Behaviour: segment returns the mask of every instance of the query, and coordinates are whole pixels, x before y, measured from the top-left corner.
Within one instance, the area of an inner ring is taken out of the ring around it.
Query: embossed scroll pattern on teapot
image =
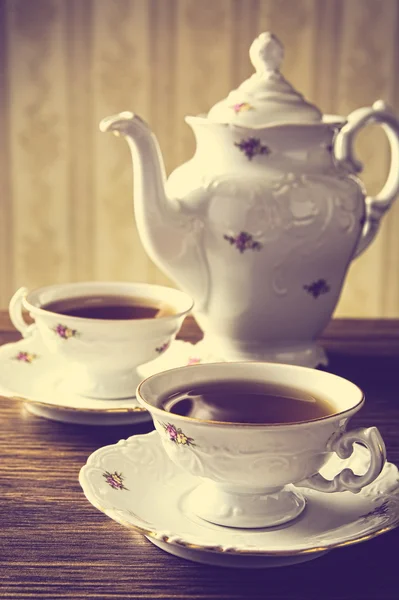
[[[194,314],[212,350],[229,360],[265,360],[313,366],[326,362],[324,351],[315,341],[327,324],[335,308],[350,261],[365,250],[375,237],[381,218],[399,192],[399,121],[381,100],[371,107],[358,109],[346,117],[324,116],[286,81],[280,72],[284,49],[273,34],[263,33],[251,45],[250,56],[256,72],[204,115],[185,118],[194,131],[197,145],[194,157],[174,171],[167,180],[157,140],[145,122],[135,114],[126,112],[102,119],[100,129],[124,135],[131,149],[134,172],[134,203],[137,228],[146,252],[161,269],[195,300]],[[386,184],[376,197],[367,196],[356,174],[362,167],[353,155],[353,141],[358,130],[371,121],[380,123],[386,132],[391,148],[391,166]]]

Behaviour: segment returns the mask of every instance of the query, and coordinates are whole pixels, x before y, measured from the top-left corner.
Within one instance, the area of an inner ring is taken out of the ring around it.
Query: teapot
[[[164,165],[157,140],[147,124],[136,114],[125,112],[102,119],[99,129],[125,136],[131,151],[134,173],[134,208],[137,227],[143,246],[154,263],[182,289],[195,299],[194,315],[204,334],[204,345],[226,360],[258,360],[312,366],[326,363],[326,355],[316,340],[328,323],[337,303],[350,262],[366,250],[376,235],[382,217],[399,192],[399,121],[386,104],[379,99],[370,107],[357,109],[346,118],[323,114],[293,88],[280,72],[284,52],[282,43],[268,31],[255,39],[248,52],[256,72],[204,115],[186,117],[186,122],[192,127],[197,144],[194,156],[166,178]],[[357,131],[370,122],[381,123],[390,143],[391,163],[387,180],[377,197],[368,196],[356,174],[363,168],[354,155],[353,146]]]

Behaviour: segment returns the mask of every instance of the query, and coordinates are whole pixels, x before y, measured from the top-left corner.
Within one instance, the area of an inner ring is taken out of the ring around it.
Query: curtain
[[[387,101],[399,115],[398,29],[399,1],[393,0],[0,0],[0,304],[4,308],[16,287],[82,280],[129,280],[171,284],[144,253],[133,217],[132,168],[127,143],[99,132],[98,123],[105,116],[124,110],[132,110],[148,121],[159,140],[168,173],[192,155],[195,140],[183,116],[204,112],[253,72],[247,52],[252,41],[261,31],[272,30],[285,45],[284,75],[310,100],[326,112],[345,115],[356,108],[372,104],[378,97]],[[379,317],[399,317],[399,201],[386,217],[375,244],[351,266],[336,314],[340,316]],[[390,152],[382,130],[373,125],[361,134],[356,150],[365,167],[362,177],[370,195],[377,192],[386,177]]]

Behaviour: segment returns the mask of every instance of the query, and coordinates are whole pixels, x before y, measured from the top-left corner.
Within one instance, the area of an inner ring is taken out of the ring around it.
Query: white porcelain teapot
[[[315,342],[333,314],[351,260],[365,250],[376,235],[381,218],[399,192],[399,121],[381,100],[369,108],[358,109],[346,117],[324,116],[286,81],[279,71],[283,56],[283,47],[273,34],[263,33],[251,44],[250,57],[256,72],[205,115],[185,118],[196,136],[197,147],[193,157],[174,171],[167,180],[157,140],[145,122],[134,113],[125,112],[102,119],[100,129],[124,135],[131,149],[133,161],[135,218],[143,246],[152,260],[185,291],[195,299],[194,314],[213,352],[230,360],[265,360],[312,366],[325,362],[324,352]],[[386,184],[376,197],[367,196],[361,183],[355,175],[362,167],[353,155],[353,141],[358,130],[371,121],[382,123],[391,145],[391,166]]]

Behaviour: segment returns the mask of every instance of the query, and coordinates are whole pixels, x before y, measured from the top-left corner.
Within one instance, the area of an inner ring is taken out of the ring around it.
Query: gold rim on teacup
[[[328,373],[328,375],[349,383],[359,392],[360,398],[357,404],[348,409],[307,421],[295,421],[288,423],[268,423],[267,425],[258,423],[218,421],[219,420],[204,419],[182,415],[178,415],[181,420],[205,423],[231,427],[249,427],[253,428],[278,427],[280,428],[285,427],[305,425],[308,423],[322,421],[336,417],[337,414],[345,416],[349,412],[355,409],[359,410],[363,405],[365,401],[365,396],[363,391],[354,383],[334,374]],[[147,377],[141,381],[136,390],[136,397],[140,398],[141,404],[146,405],[156,412],[162,414],[162,416],[171,415],[171,413],[153,405],[145,400],[141,392],[142,388],[145,387],[150,379],[157,377],[161,372]],[[167,370],[172,378],[173,372],[178,371],[189,366],[193,366],[198,369],[200,366],[209,368],[215,366],[225,365],[226,361],[220,361],[211,363],[205,363],[201,365],[188,365],[176,367]],[[251,365],[262,364],[256,361],[235,361],[233,365]],[[311,368],[293,365],[289,365],[289,369],[298,369],[298,371],[308,370],[315,371]],[[277,363],[262,363],[266,365],[269,364],[276,368],[281,367],[286,368],[288,365]]]

